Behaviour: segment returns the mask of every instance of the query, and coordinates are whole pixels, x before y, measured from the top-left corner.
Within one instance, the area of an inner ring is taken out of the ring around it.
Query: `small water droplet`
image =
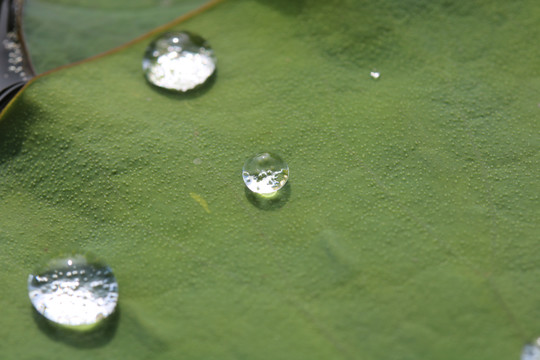
[[[245,184],[252,192],[263,195],[269,196],[274,194],[279,190],[287,183],[289,175],[289,169],[287,164],[278,155],[271,153],[261,153],[250,158],[245,162],[242,173]]]
[[[105,264],[91,260],[82,255],[75,255],[64,258],[52,259],[44,268],[28,276],[28,290],[31,301],[36,310],[49,320],[58,324],[71,327],[94,325],[114,312],[118,298],[118,284],[111,270]],[[81,271],[72,271],[76,268]],[[80,277],[81,273],[87,276]]]
[[[373,79],[378,79],[380,76],[381,75],[380,72],[376,71],[372,71],[371,70],[370,75]]]
[[[143,62],[143,70],[148,81],[157,86],[162,88],[184,92],[192,89],[205,83],[209,77],[213,74],[216,68],[216,59],[213,51],[206,41],[200,36],[184,31],[182,32],[172,32],[166,33],[151,42],[144,55]]]
[[[521,356],[521,360],[540,360],[540,339],[537,339],[533,344],[529,344],[524,346]]]

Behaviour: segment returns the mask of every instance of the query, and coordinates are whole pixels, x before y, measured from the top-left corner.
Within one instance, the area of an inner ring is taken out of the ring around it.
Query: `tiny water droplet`
[[[69,257],[53,259],[43,268],[28,277],[28,290],[30,299],[36,310],[49,320],[60,325],[71,327],[94,325],[114,312],[118,298],[118,284],[112,272],[108,266],[97,261],[90,260],[82,255],[74,255]],[[77,268],[80,271],[72,271]],[[81,277],[82,273],[87,276]]]
[[[537,339],[533,344],[529,344],[524,346],[521,356],[521,360],[540,360],[540,339]]]
[[[370,75],[373,79],[378,79],[380,76],[381,75],[380,72],[376,71],[372,71],[371,70]]]
[[[283,187],[287,183],[289,175],[289,169],[287,163],[281,159],[278,155],[271,153],[261,153],[249,158],[244,164],[242,173],[245,184],[252,192],[263,195],[271,195],[275,193]]]
[[[205,83],[209,77],[213,74],[216,68],[216,59],[213,51],[206,41],[200,36],[185,31],[165,33],[150,43],[144,55],[142,66],[146,77],[149,82],[157,86],[162,88],[184,92],[192,89]]]

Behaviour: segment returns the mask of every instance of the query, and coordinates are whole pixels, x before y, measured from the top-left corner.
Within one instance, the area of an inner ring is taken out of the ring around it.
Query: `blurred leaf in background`
[[[206,0],[82,0],[78,1],[70,0],[26,0],[25,4],[23,24],[28,48],[37,74],[60,66],[75,62],[106,51],[129,41],[204,4]]]

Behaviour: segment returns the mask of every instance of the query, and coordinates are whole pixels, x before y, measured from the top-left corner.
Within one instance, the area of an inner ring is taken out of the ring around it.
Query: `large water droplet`
[[[156,86],[167,89],[180,91],[184,92],[203,84],[214,72],[216,68],[216,60],[213,51],[205,40],[199,36],[188,32],[183,31],[166,33],[156,39],[148,46],[143,59],[143,70],[148,81]]]
[[[43,268],[33,274],[29,275],[28,282],[29,297],[35,309],[49,320],[58,324],[71,327],[83,327],[96,324],[114,312],[118,299],[118,284],[110,268],[104,264],[97,261],[89,260],[84,255],[74,255],[69,257],[53,259]]]
[[[537,339],[534,344],[525,345],[522,351],[521,358],[521,360],[540,360],[540,339]]]
[[[247,187],[253,192],[259,194],[268,196],[272,195],[282,188],[287,183],[289,175],[289,169],[287,164],[278,155],[271,153],[262,153],[256,155],[245,162],[243,169],[243,179]]]

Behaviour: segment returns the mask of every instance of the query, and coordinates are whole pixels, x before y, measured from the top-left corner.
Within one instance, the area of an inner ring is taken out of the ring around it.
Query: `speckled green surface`
[[[0,127],[0,281],[4,290],[0,299],[0,352],[9,359],[380,359],[495,360],[518,359],[523,345],[540,334],[540,256],[538,252],[539,186],[540,50],[531,39],[540,38],[540,6],[534,1],[388,1],[376,2],[335,0],[324,2],[282,2],[228,1],[177,26],[206,36],[219,58],[217,78],[201,92],[185,96],[163,93],[147,85],[141,73],[140,60],[146,41],[106,57],[43,77],[32,83],[4,114]],[[111,265],[120,284],[120,311],[115,331],[84,343],[37,325],[26,292],[26,275],[40,262],[53,254],[75,249],[94,252]],[[271,210],[260,210],[246,197],[240,169],[248,156],[261,151],[277,151],[291,166],[287,199]],[[368,75],[375,68],[382,73],[377,81]],[[195,199],[206,200],[210,214]]]

